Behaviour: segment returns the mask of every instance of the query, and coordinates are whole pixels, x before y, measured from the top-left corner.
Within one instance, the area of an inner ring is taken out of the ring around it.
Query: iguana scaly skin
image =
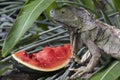
[[[103,51],[112,57],[117,58],[115,59],[120,59],[120,30],[116,28],[113,26],[107,24],[95,19],[88,11],[83,8],[71,7],[63,7],[63,8],[55,10],[51,10],[50,14],[56,22],[57,22],[64,25],[69,31],[70,35],[70,39],[71,45],[73,52],[76,52],[83,44],[87,46],[89,50],[92,55],[92,56],[87,66],[85,67],[80,67],[77,72],[77,73],[72,76],[71,78],[73,78],[77,76],[80,76],[85,73],[88,72],[92,71],[93,69],[97,64],[102,54]]]

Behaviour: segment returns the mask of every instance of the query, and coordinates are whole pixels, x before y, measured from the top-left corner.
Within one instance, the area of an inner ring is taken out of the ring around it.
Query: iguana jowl
[[[88,11],[83,8],[71,7],[64,7],[58,10],[52,10],[50,14],[56,22],[63,24],[69,31],[70,35],[70,39],[71,45],[73,52],[76,52],[78,48],[80,48],[83,44],[87,46],[89,50],[92,55],[92,56],[87,66],[85,67],[80,67],[78,71],[79,75],[81,75],[87,72],[90,72],[95,67],[99,60],[102,54],[101,51],[103,51],[109,55],[117,59],[120,59],[120,30],[114,27],[95,19]],[[74,74],[73,78],[75,76]]]

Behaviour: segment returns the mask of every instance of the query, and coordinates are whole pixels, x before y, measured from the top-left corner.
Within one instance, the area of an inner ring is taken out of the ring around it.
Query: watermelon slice
[[[49,72],[51,71],[55,71],[60,69],[66,66],[69,62],[72,56],[72,51],[71,53],[70,45],[68,44],[66,44],[62,46],[50,47],[46,47],[42,50],[36,53],[27,54],[25,51],[20,51],[16,52],[13,54],[12,55],[13,59],[19,63],[27,67],[28,68],[39,71]]]

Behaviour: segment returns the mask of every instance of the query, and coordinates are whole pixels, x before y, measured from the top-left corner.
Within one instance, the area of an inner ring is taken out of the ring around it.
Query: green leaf
[[[0,76],[2,76],[5,72],[11,68],[11,63],[7,62],[0,62]]]
[[[103,69],[91,77],[89,80],[116,80],[120,75],[120,62],[118,61],[114,61],[114,62],[109,65],[111,66],[108,66],[104,69]]]
[[[119,12],[120,14],[120,0],[112,0],[113,3],[115,7]]]
[[[95,8],[94,4],[92,0],[81,0],[82,3],[89,8],[89,9],[94,10]]]
[[[17,18],[17,19],[12,27],[5,40],[4,43],[2,51],[2,56],[4,57],[8,55],[9,55],[9,53],[18,42],[20,39],[24,34],[32,25],[34,22],[43,11],[51,4],[53,4],[51,3],[55,0],[33,0],[33,1],[31,0],[30,3],[25,4],[27,5],[24,5],[18,17]]]
[[[120,29],[120,15],[116,15],[116,20],[118,28]]]

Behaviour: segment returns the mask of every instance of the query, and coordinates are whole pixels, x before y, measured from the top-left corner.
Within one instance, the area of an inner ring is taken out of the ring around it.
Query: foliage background
[[[59,26],[56,24],[52,23],[51,19],[49,15],[49,11],[53,8],[59,7],[66,4],[75,5],[79,7],[83,7],[87,9],[96,16],[96,19],[103,21],[108,24],[116,26],[118,28],[120,28],[120,15],[119,17],[120,9],[120,0],[0,0],[0,72],[1,80],[6,80],[7,78],[12,80],[23,80],[20,78],[26,77],[26,80],[30,80],[30,78],[29,78],[31,74],[25,73],[20,71],[19,73],[15,67],[14,69],[13,64],[11,61],[11,53],[14,53],[14,51],[23,50],[25,50],[29,52],[29,53],[38,51],[42,49],[43,47],[47,45],[52,46],[61,45],[67,43],[69,43],[69,36],[67,32],[68,31],[63,28],[63,26]],[[113,59],[109,61],[109,63],[111,65],[107,65],[108,63],[104,63],[105,65],[104,65],[98,69],[95,73],[92,73],[88,74],[90,78],[89,79],[92,80],[119,80],[120,74],[119,70],[120,71],[119,67],[120,65],[119,61]],[[38,80],[56,80],[54,79],[63,80],[67,80],[69,76],[71,76],[69,69],[77,65],[74,61],[71,61],[71,62],[63,71],[59,72],[54,75],[50,76],[45,76],[39,77],[35,75],[35,76],[36,77],[32,76],[31,80],[35,79]],[[17,74],[14,73],[18,73],[20,75],[16,78],[13,79],[13,76]],[[88,78],[89,77],[84,77],[84,79],[88,79]],[[78,80],[82,80],[81,76]],[[103,69],[101,70],[99,72],[99,69]],[[22,73],[23,74],[23,73],[25,74],[21,76]],[[78,56],[80,57],[79,53]]]

